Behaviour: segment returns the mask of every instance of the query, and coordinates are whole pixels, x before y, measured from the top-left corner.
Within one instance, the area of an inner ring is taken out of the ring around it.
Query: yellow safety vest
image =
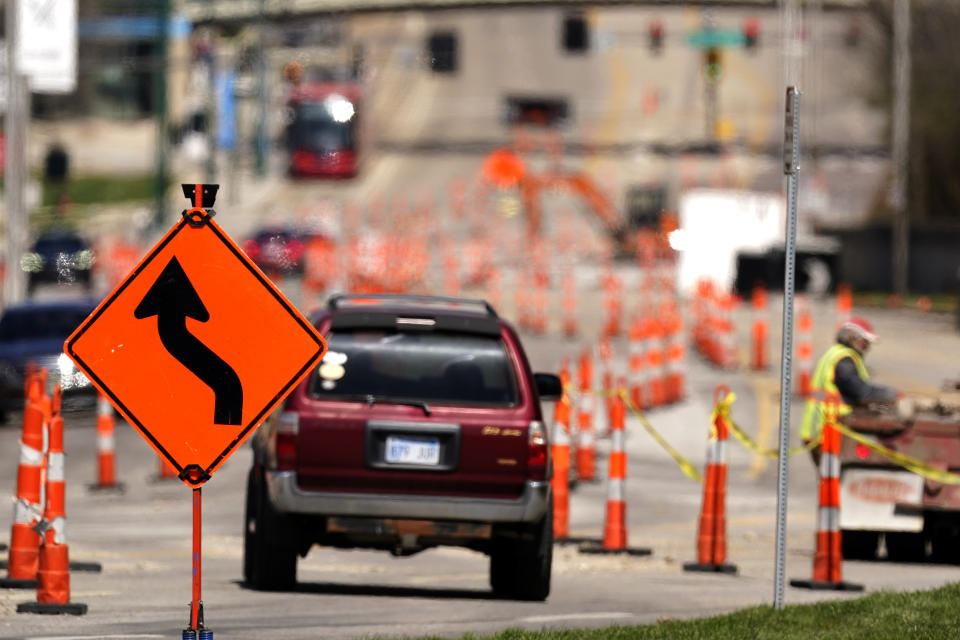
[[[844,403],[834,380],[836,367],[840,360],[848,357],[852,359],[855,365],[859,376],[865,381],[870,379],[860,354],[855,350],[842,344],[837,343],[827,350],[817,363],[811,382],[811,392],[806,402],[800,430],[801,440],[808,441],[819,439],[822,428],[825,413],[826,399],[831,396],[836,397],[840,402],[838,412],[840,416],[848,414],[853,410],[848,404]]]

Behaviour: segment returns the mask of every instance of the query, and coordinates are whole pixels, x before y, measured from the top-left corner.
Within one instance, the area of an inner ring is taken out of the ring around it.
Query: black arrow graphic
[[[170,354],[215,392],[214,423],[222,425],[240,425],[243,396],[241,381],[235,371],[224,361],[187,330],[185,321],[188,316],[204,323],[210,318],[208,312],[177,259],[173,257],[134,311],[136,319],[143,319],[156,315],[160,340]]]

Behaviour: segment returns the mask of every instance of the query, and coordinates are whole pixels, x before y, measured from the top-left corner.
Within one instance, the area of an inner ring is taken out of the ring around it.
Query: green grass
[[[955,294],[933,294],[929,295],[909,294],[897,300],[890,292],[858,292],[853,294],[854,305],[867,308],[871,307],[875,308],[882,307],[889,308],[924,309],[923,305],[918,304],[920,300],[925,298],[929,303],[929,311],[941,313],[951,313],[956,311],[959,297]]]
[[[65,185],[43,184],[42,206],[50,206],[55,204],[60,193],[65,191],[74,205],[145,200],[153,197],[154,189],[154,174],[139,174],[127,176],[101,175],[88,175],[76,176],[68,180]]]
[[[825,602],[809,605],[792,605],[778,612],[768,606],[745,609],[728,615],[693,620],[675,621],[665,620],[649,626],[617,626],[595,629],[533,632],[513,628],[484,638],[495,640],[650,640],[656,639],[725,640],[855,639],[874,640],[897,640],[952,639],[960,637],[960,583],[931,590],[915,592],[882,592],[856,599]],[[478,636],[467,634],[462,638],[479,640]]]

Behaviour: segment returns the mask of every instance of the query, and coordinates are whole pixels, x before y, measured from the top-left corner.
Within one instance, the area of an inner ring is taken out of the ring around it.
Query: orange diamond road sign
[[[151,445],[180,472],[180,477],[190,485],[201,485],[321,359],[327,347],[322,337],[202,208],[194,207],[183,217],[65,342],[65,352]]]

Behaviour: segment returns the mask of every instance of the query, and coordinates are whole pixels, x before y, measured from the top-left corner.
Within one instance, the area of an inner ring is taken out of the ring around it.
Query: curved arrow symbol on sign
[[[185,321],[187,317],[206,323],[210,315],[177,259],[173,257],[150,288],[135,310],[133,315],[138,319],[143,319],[156,315],[159,337],[166,350],[177,360],[215,392],[214,424],[225,425],[240,425],[243,400],[242,386],[239,377],[230,366],[187,330]]]

